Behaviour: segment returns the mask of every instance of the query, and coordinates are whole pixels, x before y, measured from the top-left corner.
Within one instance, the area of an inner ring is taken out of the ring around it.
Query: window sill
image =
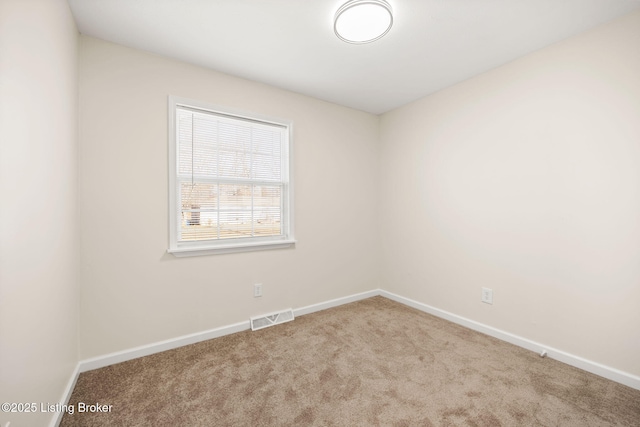
[[[280,240],[271,242],[257,243],[233,244],[209,246],[197,246],[171,248],[166,251],[177,257],[187,257],[211,255],[246,252],[258,251],[276,249],[284,249],[295,245],[296,241],[294,240]]]

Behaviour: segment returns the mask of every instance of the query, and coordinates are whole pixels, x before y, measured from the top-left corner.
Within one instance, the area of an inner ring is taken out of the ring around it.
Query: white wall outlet
[[[493,304],[493,293],[492,289],[486,288],[483,287],[482,290],[481,301],[488,304]]]
[[[263,288],[262,289],[263,285],[261,284],[254,284],[254,297],[260,297],[262,296]]]

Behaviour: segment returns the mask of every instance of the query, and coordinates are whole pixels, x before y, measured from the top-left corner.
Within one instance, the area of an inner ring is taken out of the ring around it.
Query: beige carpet
[[[64,415],[61,426],[492,426],[640,426],[640,391],[613,382],[465,328],[380,297],[369,299],[297,318],[292,322],[253,332],[247,331],[81,374],[69,403],[96,403],[113,405],[110,413],[77,413]]]

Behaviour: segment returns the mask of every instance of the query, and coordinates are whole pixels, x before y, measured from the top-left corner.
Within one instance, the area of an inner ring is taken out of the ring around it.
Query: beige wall
[[[88,358],[247,320],[251,316],[291,307],[295,308],[378,288],[376,190],[378,117],[129,48],[82,36],[80,54],[80,201],[82,252],[81,357]],[[177,259],[168,253],[167,95],[175,95],[294,121],[296,248],[292,249]],[[264,297],[253,298],[253,283],[263,283]]]
[[[383,288],[424,303],[582,357],[640,376],[640,100],[640,13],[636,13],[530,55],[381,116],[381,196],[384,261]],[[481,286],[494,290],[494,305],[480,303]]]
[[[77,29],[65,0],[0,0],[0,345],[0,402],[59,402],[78,360],[78,323],[79,291],[77,276],[78,267],[77,182]],[[52,418],[52,414],[0,414],[0,423],[11,421],[11,425],[45,426]]]

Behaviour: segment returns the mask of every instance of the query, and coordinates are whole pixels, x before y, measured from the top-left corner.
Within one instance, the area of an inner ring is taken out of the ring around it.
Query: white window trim
[[[293,125],[291,121],[275,118],[233,109],[186,98],[168,96],[168,139],[169,151],[168,155],[169,171],[169,248],[167,252],[177,257],[185,257],[243,252],[285,248],[293,246],[296,241],[294,237],[294,219],[293,200],[294,196],[293,175]],[[177,173],[176,108],[180,106],[214,113],[283,126],[288,129],[288,183],[287,181],[288,195],[285,199],[284,217],[285,236],[244,239],[189,242],[178,242],[177,190]]]

